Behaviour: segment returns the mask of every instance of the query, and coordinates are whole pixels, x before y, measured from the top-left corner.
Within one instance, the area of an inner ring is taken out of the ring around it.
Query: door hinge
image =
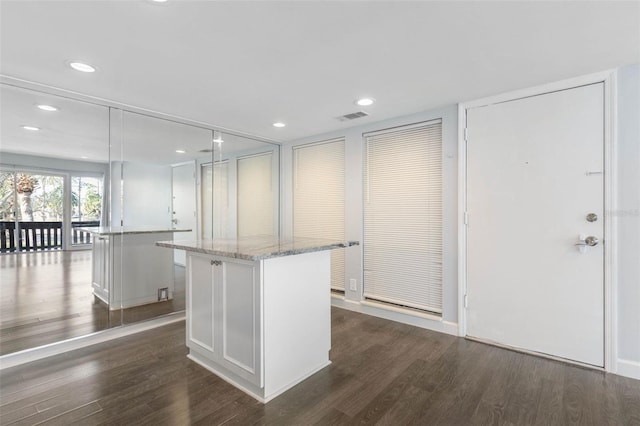
[[[469,214],[466,210],[464,213],[464,224],[467,225],[469,224]]]
[[[464,298],[464,307],[467,308],[468,308],[468,297],[465,293]]]
[[[464,138],[465,142],[468,142],[468,138],[469,134],[468,128],[464,128]]]

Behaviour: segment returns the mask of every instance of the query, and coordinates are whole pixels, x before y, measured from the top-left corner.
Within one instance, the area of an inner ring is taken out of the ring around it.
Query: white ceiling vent
[[[348,114],[338,117],[338,120],[343,121],[347,121],[356,119],[364,117],[367,117],[369,114],[363,111],[359,111],[357,112]]]

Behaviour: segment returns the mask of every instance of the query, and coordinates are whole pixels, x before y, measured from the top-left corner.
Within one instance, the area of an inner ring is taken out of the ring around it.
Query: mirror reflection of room
[[[0,91],[3,103],[0,154],[0,312],[0,354],[10,353],[110,328],[121,324],[120,312],[110,310],[94,299],[91,292],[92,235],[83,229],[108,224],[109,196],[106,184],[109,180],[109,108],[102,106],[2,84]]]
[[[7,85],[2,85],[2,127],[0,151],[0,355],[15,352],[183,311],[185,307],[185,253],[180,250],[171,251],[154,246],[157,240],[195,240],[199,238],[233,238],[244,235],[278,235],[278,146],[257,140],[175,120]]]

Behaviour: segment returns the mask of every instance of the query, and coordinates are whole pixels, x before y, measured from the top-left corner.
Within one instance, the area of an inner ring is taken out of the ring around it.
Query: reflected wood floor
[[[176,267],[176,291],[174,300],[121,310],[109,311],[105,304],[94,298],[91,285],[91,272],[92,256],[91,251],[58,251],[0,254],[0,355],[35,347],[129,323],[140,321],[184,309],[184,268]]]
[[[336,425],[369,424],[392,425],[640,425],[640,381],[620,377],[511,351],[349,311],[332,308],[332,364],[267,404],[261,404],[186,358],[184,322],[179,323],[5,370],[0,372],[0,424],[97,425]]]

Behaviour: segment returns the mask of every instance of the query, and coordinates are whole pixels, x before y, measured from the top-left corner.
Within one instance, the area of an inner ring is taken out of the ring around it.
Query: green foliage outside
[[[32,175],[24,173],[4,172],[0,173],[0,221],[14,221],[14,211],[19,220],[48,221],[62,221],[64,212],[64,177],[48,175]],[[87,221],[100,220],[102,200],[102,183],[100,178],[80,177],[73,177],[71,184],[71,209],[72,221]]]

